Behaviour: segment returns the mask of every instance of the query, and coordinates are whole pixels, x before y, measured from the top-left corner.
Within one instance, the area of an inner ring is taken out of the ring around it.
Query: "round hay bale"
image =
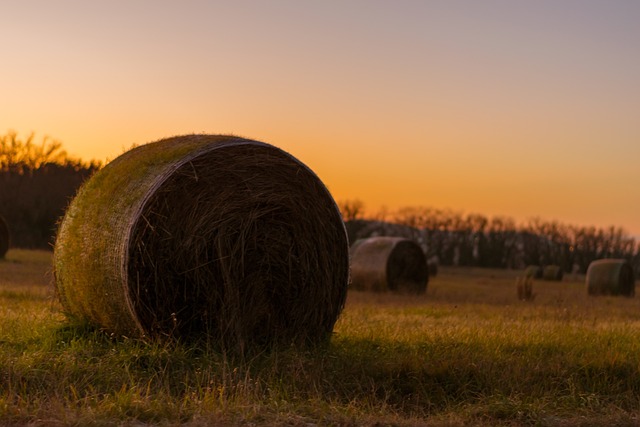
[[[8,226],[6,222],[2,216],[0,216],[0,259],[4,258],[9,248],[10,244],[10,235]]]
[[[561,281],[563,278],[563,271],[561,267],[557,265],[548,265],[543,268],[542,279],[549,281]]]
[[[230,136],[186,135],[166,139],[132,149],[114,160],[85,183],[71,203],[59,228],[54,251],[54,267],[57,293],[68,314],[88,321],[118,335],[141,337],[208,338],[227,349],[280,344],[314,344],[328,339],[345,302],[349,272],[349,250],[346,232],[338,207],[325,186],[309,168],[289,154],[269,144]]]
[[[635,295],[635,279],[633,269],[628,261],[624,259],[601,259],[590,262],[586,275],[586,284],[588,295],[597,296],[603,295],[624,296],[631,297]]]
[[[542,278],[543,274],[543,270],[541,266],[537,265],[530,265],[525,268],[524,272],[524,276],[527,277],[531,277],[535,279],[539,279]]]
[[[354,289],[376,291],[395,291],[421,294],[426,291],[429,278],[429,273],[425,257],[419,245],[412,240],[399,237],[390,237],[383,236],[357,240],[351,248],[351,284]]]

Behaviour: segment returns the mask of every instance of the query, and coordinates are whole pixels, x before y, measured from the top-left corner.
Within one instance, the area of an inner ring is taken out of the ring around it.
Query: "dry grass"
[[[537,297],[525,303],[517,299],[512,285],[522,271],[441,267],[437,278],[432,280],[425,294],[415,295],[351,291],[328,347],[306,350],[293,348],[257,354],[251,359],[237,359],[205,346],[117,338],[62,317],[59,304],[49,298],[51,288],[46,279],[47,259],[37,253],[9,251],[8,259],[15,263],[0,262],[0,305],[4,311],[0,317],[0,425],[289,425],[494,426],[537,425],[550,426],[637,425],[640,414],[640,372],[640,299],[588,296],[584,276],[567,276],[562,282],[534,281]],[[25,271],[13,271],[10,286],[2,280],[15,265]]]
[[[41,289],[48,288],[53,285],[52,264],[52,255],[50,251],[36,250],[11,249],[3,260],[0,260],[0,266],[2,274],[0,277],[0,285],[4,288],[15,288],[15,289],[35,287]]]

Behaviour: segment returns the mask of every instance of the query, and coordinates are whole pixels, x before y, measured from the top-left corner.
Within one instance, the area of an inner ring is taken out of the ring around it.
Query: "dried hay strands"
[[[557,265],[548,265],[543,268],[542,279],[549,281],[562,281],[563,277],[563,271],[561,267]]]
[[[382,236],[357,240],[351,248],[351,284],[354,289],[376,291],[394,291],[421,294],[426,291],[429,278],[429,274],[425,256],[418,244],[407,238]]]
[[[586,275],[586,284],[588,295],[597,296],[603,295],[624,296],[631,297],[635,295],[635,279],[633,269],[628,261],[624,259],[601,259],[590,262]]]
[[[0,259],[4,258],[10,246],[10,234],[8,226],[6,222],[2,216],[0,216]]]
[[[54,250],[54,267],[57,293],[68,314],[88,321],[112,333],[128,336],[208,340],[230,350],[292,344],[314,344],[327,340],[345,303],[349,273],[349,247],[346,233],[338,207],[325,186],[309,168],[289,154],[269,144],[231,136],[209,135],[188,135],[169,138],[135,148],[120,156],[88,180],[71,203],[60,226]]]

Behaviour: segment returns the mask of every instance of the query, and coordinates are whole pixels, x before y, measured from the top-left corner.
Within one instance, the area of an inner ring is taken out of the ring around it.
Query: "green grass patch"
[[[39,253],[21,253],[20,263],[11,263],[12,252],[0,266],[0,424],[65,425],[209,425],[214,424],[265,425],[636,425],[640,412],[640,302],[633,298],[587,297],[582,276],[560,282],[533,282],[537,298],[528,302],[518,301],[514,279],[518,272],[443,268],[422,297],[351,292],[329,346],[312,350],[292,349],[258,354],[243,360],[221,354],[207,347],[116,338],[82,324],[74,324],[63,316],[46,279],[47,259]],[[5,273],[16,265],[23,267],[24,284],[4,281]]]

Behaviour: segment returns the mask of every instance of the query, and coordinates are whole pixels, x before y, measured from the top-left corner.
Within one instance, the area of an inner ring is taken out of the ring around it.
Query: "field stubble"
[[[265,352],[245,359],[222,354],[210,347],[116,338],[65,318],[53,294],[49,252],[11,250],[0,264],[0,424],[61,425],[272,425],[637,425],[640,420],[640,302],[637,298],[587,297],[583,276],[567,276],[563,282],[534,281],[534,301],[518,301],[514,279],[522,272],[463,268],[440,268],[439,275],[431,280],[426,294],[418,296],[351,292],[330,344],[327,348]]]

